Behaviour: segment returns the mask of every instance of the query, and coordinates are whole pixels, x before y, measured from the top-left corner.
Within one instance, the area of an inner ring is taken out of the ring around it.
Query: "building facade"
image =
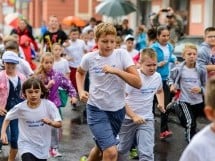
[[[102,16],[95,13],[95,8],[102,0],[0,0],[0,30],[2,30],[4,25],[4,17],[7,13],[12,12],[18,12],[24,15],[28,19],[30,24],[35,28],[39,28],[43,21],[47,22],[50,15],[56,15],[59,19],[60,23],[64,17],[69,16],[76,16],[86,21],[90,20],[90,17],[94,17],[99,20],[105,20]],[[130,25],[134,30],[138,24],[144,24],[148,27],[149,19],[149,15],[153,12],[158,12],[162,8],[172,7],[176,12],[182,15],[184,20],[186,24],[186,34],[193,35],[202,35],[205,28],[209,26],[215,26],[215,16],[212,14],[215,13],[215,0],[159,0],[131,0],[137,7],[137,12],[132,13],[126,17],[130,20]],[[9,2],[14,2],[10,5]]]

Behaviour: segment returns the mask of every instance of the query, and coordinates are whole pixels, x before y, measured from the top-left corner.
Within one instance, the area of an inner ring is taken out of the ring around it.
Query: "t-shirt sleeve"
[[[18,119],[19,115],[20,117],[19,112],[19,106],[17,105],[15,106],[7,112],[5,119],[10,120]]]
[[[124,49],[120,49],[119,51],[121,52],[121,58],[124,70],[128,68],[129,67],[134,65],[134,63],[131,57],[128,52]]]
[[[49,101],[48,102],[49,106],[48,104],[49,112],[50,115],[52,120],[57,121],[61,121],[62,120],[60,115],[58,109],[55,104]]]
[[[84,71],[88,71],[89,69],[89,54],[87,54],[83,56],[81,60],[80,66]],[[90,52],[90,54],[91,54],[91,53]]]

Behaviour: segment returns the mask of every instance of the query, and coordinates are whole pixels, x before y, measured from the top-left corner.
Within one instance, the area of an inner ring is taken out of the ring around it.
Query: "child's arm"
[[[156,95],[158,103],[157,107],[158,107],[161,112],[165,113],[164,100],[164,92],[162,87],[161,89],[157,91]]]
[[[6,130],[10,122],[10,120],[4,119],[2,126],[1,133],[1,139],[3,144],[8,144],[8,140]]]
[[[77,89],[78,89],[79,96],[81,101],[86,102],[87,102],[88,98],[89,98],[89,94],[88,92],[84,90],[84,85],[86,74],[86,72],[80,67],[78,67],[76,74]]]
[[[103,68],[103,72],[108,73],[114,74],[118,76],[122,79],[127,83],[132,86],[136,88],[141,88],[142,85],[141,80],[137,71],[135,67],[136,66],[129,66],[126,70],[126,71],[121,70],[117,68],[109,66],[110,65],[104,65]]]
[[[126,114],[132,119],[135,124],[141,124],[145,123],[145,120],[141,117],[135,113],[133,111],[131,107],[130,107],[126,104],[125,108],[126,110]]]
[[[46,124],[56,128],[58,128],[62,127],[62,122],[60,121],[54,121],[48,118],[45,118],[41,120]]]

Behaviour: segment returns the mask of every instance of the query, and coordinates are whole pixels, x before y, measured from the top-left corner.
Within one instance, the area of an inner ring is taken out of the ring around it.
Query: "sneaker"
[[[62,154],[57,150],[59,149],[53,148],[52,149],[51,148],[49,152],[51,157],[62,157]]]
[[[138,159],[139,157],[138,158],[138,153],[136,148],[132,149],[131,149],[129,156],[129,159]]]
[[[160,134],[160,139],[162,140],[167,138],[171,136],[172,136],[173,133],[170,131],[167,130],[161,133]]]
[[[87,157],[86,156],[82,156],[79,161],[87,161]]]

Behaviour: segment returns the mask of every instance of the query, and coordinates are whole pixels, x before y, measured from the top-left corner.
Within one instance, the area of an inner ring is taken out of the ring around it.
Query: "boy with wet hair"
[[[184,151],[180,159],[180,161],[191,161],[189,160],[196,161],[213,161],[215,157],[214,149],[215,141],[215,94],[215,77],[212,77],[212,78],[208,80],[206,87],[205,101],[205,105],[204,112],[209,121],[211,121],[211,124],[210,124],[205,127],[199,132],[197,133],[189,144]]]
[[[139,90],[126,84],[126,116],[124,121],[120,130],[119,137],[120,142],[118,146],[119,156],[117,161],[128,161],[128,153],[133,143],[133,140],[137,139],[136,140],[139,157],[139,161],[140,160],[154,161],[154,136],[155,132],[154,121],[154,116],[152,112],[153,102],[154,96],[157,95],[158,104],[158,108],[163,112],[165,112],[164,103],[164,94],[162,86],[162,80],[160,74],[156,72],[157,66],[157,57],[155,52],[150,48],[146,48],[141,51],[139,63],[140,63],[140,68],[138,71],[142,81],[142,86]]]
[[[87,102],[87,121],[92,133],[93,133],[96,144],[89,154],[88,158],[84,157],[81,158],[82,161],[86,160],[89,161],[116,161],[118,155],[116,146],[119,142],[116,138],[120,129],[123,120],[125,116],[125,87],[126,83],[136,88],[141,88],[141,81],[137,71],[131,58],[128,54],[124,49],[115,49],[116,43],[115,45],[116,37],[117,33],[115,28],[112,24],[108,23],[100,23],[95,29],[95,40],[98,46],[98,50],[96,50],[91,53],[84,55],[81,61],[80,65],[77,70],[76,77],[77,85],[80,98],[82,101]],[[90,88],[89,93],[84,90],[84,82],[87,71],[89,72],[90,84]]]

